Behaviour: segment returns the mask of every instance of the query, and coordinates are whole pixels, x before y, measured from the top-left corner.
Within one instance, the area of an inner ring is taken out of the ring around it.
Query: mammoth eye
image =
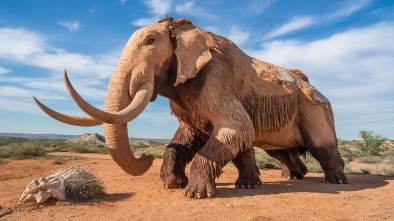
[[[146,43],[146,45],[152,45],[155,41],[155,39],[153,38],[149,38]]]

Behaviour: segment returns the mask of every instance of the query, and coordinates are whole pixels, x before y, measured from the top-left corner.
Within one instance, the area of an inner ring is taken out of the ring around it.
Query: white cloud
[[[8,73],[12,71],[12,70],[4,68],[0,66],[0,75]]]
[[[172,115],[171,116],[168,112],[158,111],[150,111],[149,109],[145,109],[138,117],[141,119],[146,120],[156,125],[164,125],[172,123],[178,123],[178,121],[176,117]]]
[[[44,99],[46,103],[50,100],[61,100],[71,102],[69,95],[63,82],[63,72],[66,67],[70,80],[79,93],[90,102],[97,103],[103,105],[107,88],[108,80],[113,71],[122,49],[117,49],[107,54],[96,57],[75,53],[69,52],[63,49],[57,49],[46,43],[45,37],[30,31],[24,29],[0,28],[0,60],[2,60],[22,67],[26,66],[41,68],[43,74],[52,75],[52,77],[39,78],[36,70],[33,78],[27,73],[21,73],[14,70],[8,74],[3,74],[11,71],[0,66],[0,82],[7,82],[7,84],[0,86],[0,97],[5,100],[2,104],[8,103],[20,112],[30,112],[23,103],[26,99],[31,102],[33,95],[40,99]],[[0,107],[0,110],[13,111],[9,107]]]
[[[194,9],[195,5],[194,6],[195,2],[196,1],[188,1],[183,4],[180,4],[176,6],[175,11],[179,14],[191,14],[193,9]]]
[[[119,3],[123,5],[129,0],[120,0]]]
[[[39,112],[38,108],[37,107],[32,100],[32,98],[26,99],[17,100],[13,99],[9,99],[1,97],[0,98],[0,103],[3,105],[0,105],[0,110],[8,111],[13,112],[21,112],[33,114],[38,114]]]
[[[272,5],[276,0],[253,0],[249,3],[248,10],[249,12],[253,12],[255,14],[259,14]]]
[[[17,97],[30,98],[34,95],[39,97],[42,98],[49,99],[64,100],[65,96],[60,95],[51,93],[47,93],[46,90],[34,90],[34,91],[24,88],[13,86],[0,86],[0,96],[9,97]]]
[[[151,25],[158,22],[161,19],[167,15],[171,8],[172,0],[146,0],[144,2],[150,10],[149,11],[152,16],[149,18],[141,18],[136,20],[132,22],[133,25],[138,26],[146,26]]]
[[[265,35],[263,39],[265,40],[273,38],[292,32],[305,28],[314,24],[317,21],[311,16],[306,16],[302,17],[299,16],[291,18],[289,22],[281,26],[276,28],[272,31]]]
[[[218,34],[219,30],[219,28],[215,26],[206,26],[202,28],[205,30],[216,34]]]
[[[232,26],[228,37],[231,40],[237,45],[239,46],[243,44],[246,40],[247,41],[250,35],[248,32],[245,32],[241,30],[240,29],[238,26]]]
[[[342,8],[333,13],[328,15],[325,18],[323,15],[323,19],[325,20],[329,20],[338,18],[342,17],[346,17],[363,8],[367,6],[371,1],[372,0],[360,0],[356,1],[348,1],[346,5]]]
[[[152,25],[156,23],[160,20],[160,17],[156,16],[155,17],[149,18],[141,18],[136,20],[132,22],[133,25],[141,27],[148,26]]]
[[[33,32],[28,31],[24,29],[0,28],[0,49],[0,58],[9,61],[44,68],[51,70],[55,73],[61,74],[66,67],[69,73],[88,76],[94,73],[97,77],[102,78],[109,77],[112,72],[120,53],[104,57],[93,57],[75,53],[71,53],[63,49],[54,48],[47,44],[44,37]]]
[[[69,29],[70,32],[78,32],[80,28],[80,25],[78,21],[75,21],[71,22],[58,22],[58,24],[63,26]]]
[[[326,15],[312,16],[295,16],[291,18],[288,22],[276,28],[272,31],[267,34],[263,37],[263,40],[267,40],[293,32],[310,27],[315,25],[324,23],[329,22],[332,20],[347,17],[368,5],[372,0],[359,0],[357,1],[350,1],[346,2],[343,6],[334,12]]]
[[[9,60],[22,61],[26,60],[31,54],[42,53],[46,45],[43,38],[39,35],[28,31],[22,28],[18,28],[14,29],[5,27],[0,29],[0,58]]]

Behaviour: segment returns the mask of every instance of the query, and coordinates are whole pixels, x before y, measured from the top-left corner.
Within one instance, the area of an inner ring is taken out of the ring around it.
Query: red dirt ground
[[[182,189],[167,190],[163,188],[159,173],[162,160],[155,160],[152,167],[147,173],[139,177],[130,176],[121,170],[108,155],[90,154],[82,154],[86,159],[82,160],[68,161],[64,164],[60,165],[53,164],[53,160],[19,160],[11,161],[6,164],[0,164],[0,205],[3,213],[8,206],[14,209],[13,213],[2,217],[0,220],[130,220],[270,220],[394,220],[394,177],[378,176],[358,174],[348,174],[349,185],[328,184],[324,182],[323,174],[308,174],[304,180],[288,180],[280,177],[280,171],[274,170],[261,170],[262,187],[254,189],[234,189],[234,183],[237,177],[237,171],[235,167],[225,167],[224,172],[217,181],[217,189],[215,198],[199,200],[184,197]],[[89,169],[102,181],[107,193],[106,197],[97,201],[81,203],[49,201],[42,205],[18,202],[20,196],[28,183],[35,179],[47,176],[59,170],[73,164],[80,164]]]

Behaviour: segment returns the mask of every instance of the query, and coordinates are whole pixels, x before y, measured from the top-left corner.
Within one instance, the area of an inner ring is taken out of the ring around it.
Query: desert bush
[[[8,160],[4,158],[1,158],[0,156],[0,164],[4,164],[8,163]]]
[[[360,163],[375,164],[383,162],[383,161],[380,157],[374,156],[370,156],[366,157],[362,157],[358,159],[359,164]]]
[[[393,165],[394,165],[394,156],[391,156],[387,157],[387,163]]]
[[[67,146],[66,150],[71,152],[86,153],[98,153],[105,154],[109,153],[107,148],[102,144],[98,144],[91,142],[79,142],[75,143],[68,143],[68,148]]]
[[[102,184],[93,174],[83,168],[79,168],[76,173],[72,175],[66,180],[65,184],[65,188],[66,198],[70,200],[79,202],[92,200],[92,199],[105,197],[105,190]]]
[[[383,151],[381,154],[384,159],[384,162],[388,164],[394,165],[394,149],[390,149]]]
[[[271,157],[263,150],[259,148],[255,148],[255,153],[256,163],[259,169],[281,169],[281,163],[277,160]]]
[[[362,155],[361,152],[357,151],[353,151],[348,148],[348,147],[343,145],[339,145],[338,148],[339,151],[342,157],[347,159],[348,161],[352,161],[357,158],[361,156]]]
[[[60,165],[65,163],[65,161],[61,159],[56,159],[53,161],[53,165],[54,164]]]
[[[140,156],[143,154],[149,155],[153,155],[155,159],[162,159],[163,157],[164,150],[166,147],[166,145],[157,143],[152,146],[149,146],[139,142],[135,142],[137,143],[131,143],[131,148],[134,155]],[[135,145],[136,144],[138,145]]]
[[[361,151],[367,156],[371,155],[375,156],[378,155],[378,154],[380,150],[380,146],[384,140],[381,135],[377,134],[374,134],[373,131],[370,131],[362,130],[358,132],[360,133],[360,135],[363,140],[363,142],[358,142],[357,144]]]
[[[391,169],[385,168],[383,169],[383,173],[388,176],[394,176],[394,169],[392,166]]]
[[[25,143],[19,143],[11,144],[8,146],[1,146],[0,149],[0,158],[24,159],[28,159],[40,157],[46,155],[46,151],[41,147],[36,145],[33,145],[30,143],[23,142]]]
[[[307,154],[305,158],[303,156],[301,159],[308,169],[309,172],[314,173],[322,173],[323,171],[318,161],[314,158],[308,154]]]
[[[0,137],[0,147],[3,146],[8,146],[12,144],[21,143],[28,141],[30,140],[25,138],[11,137]]]
[[[348,173],[353,174],[351,173],[356,173],[351,167],[349,164],[345,164],[344,171],[344,173]]]
[[[372,169],[368,168],[361,168],[361,172],[364,174],[372,174],[373,173]]]

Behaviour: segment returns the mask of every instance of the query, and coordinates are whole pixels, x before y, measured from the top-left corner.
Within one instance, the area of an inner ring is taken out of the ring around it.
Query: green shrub
[[[351,151],[348,147],[341,145],[339,145],[338,149],[342,157],[347,159],[348,161],[352,161],[357,158],[361,155],[361,153],[357,151]]]
[[[14,143],[16,144],[11,144],[8,146],[1,146],[0,149],[0,158],[24,159],[30,159],[44,156],[46,155],[46,151],[41,147],[36,145],[32,145],[31,143]]]
[[[65,184],[65,188],[66,198],[70,200],[79,202],[92,200],[92,199],[105,197],[105,190],[100,181],[92,174],[83,168],[79,168],[76,173],[72,175],[66,180]]]
[[[346,164],[345,163],[344,172],[344,173],[348,173],[351,174],[356,173],[351,167],[350,165]]]
[[[4,164],[8,163],[8,160],[4,158],[0,158],[0,164]]]
[[[107,148],[102,144],[98,144],[91,142],[78,142],[76,143],[68,143],[68,147],[66,149],[71,152],[84,153],[100,153],[105,154],[109,153]]]
[[[60,165],[65,163],[64,160],[60,159],[55,159],[53,163],[54,164]]]
[[[313,173],[322,173],[323,171],[318,161],[314,158],[308,154],[307,154],[305,158],[301,158],[301,159],[308,169],[308,172]]]
[[[139,156],[140,156],[143,154],[149,155],[153,155],[155,159],[161,159],[163,158],[163,154],[166,147],[166,145],[162,144],[157,145],[153,146],[143,145],[145,144],[138,144],[140,145],[136,146],[131,145],[131,149],[134,155]]]
[[[257,167],[260,169],[281,169],[281,163],[277,160],[271,157],[263,150],[259,148],[255,148],[255,155]]]
[[[163,151],[159,150],[161,151],[155,151],[151,154],[153,155],[155,159],[162,159],[163,157]]]
[[[362,168],[361,171],[363,174],[372,174],[372,169],[366,168]]]
[[[380,150],[380,146],[384,140],[381,135],[377,134],[374,134],[373,131],[370,131],[362,130],[358,132],[360,133],[360,135],[363,140],[363,142],[358,142],[357,144],[361,151],[367,156],[371,155],[375,156],[378,155],[378,154]]]
[[[357,161],[360,163],[374,164],[383,162],[383,161],[380,157],[374,156],[369,156],[367,157],[362,157]]]
[[[384,174],[388,176],[394,176],[394,168],[393,167],[390,169],[387,168],[383,169]]]

